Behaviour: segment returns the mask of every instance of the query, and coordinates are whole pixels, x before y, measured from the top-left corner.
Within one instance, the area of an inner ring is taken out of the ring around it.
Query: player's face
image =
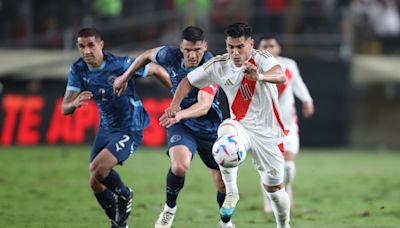
[[[231,58],[236,66],[238,67],[242,66],[242,64],[250,58],[252,47],[253,49],[254,43],[253,39],[249,38],[246,39],[244,36],[237,38],[230,37],[228,36],[226,40],[226,47],[227,51],[230,55]]]
[[[280,47],[278,43],[275,39],[264,39],[260,41],[259,45],[259,49],[261,50],[265,50],[269,52],[275,57],[279,56],[280,52]]]
[[[103,50],[104,44],[102,40],[98,39],[97,39],[93,36],[89,37],[78,37],[77,41],[77,45],[80,55],[86,63],[92,66],[92,67],[96,67],[100,66],[103,60]]]
[[[182,40],[181,44],[180,45],[180,50],[183,54],[184,58],[184,64],[186,68],[193,67],[195,67],[199,65],[204,55],[204,54],[207,50],[207,42],[203,41],[199,41],[193,42],[185,40]]]

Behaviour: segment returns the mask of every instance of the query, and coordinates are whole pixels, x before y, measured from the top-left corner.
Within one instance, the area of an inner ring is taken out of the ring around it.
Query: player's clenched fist
[[[248,61],[247,60],[244,64],[244,70],[243,68],[244,77],[245,77],[250,80],[258,80],[258,71],[257,66],[252,63]]]

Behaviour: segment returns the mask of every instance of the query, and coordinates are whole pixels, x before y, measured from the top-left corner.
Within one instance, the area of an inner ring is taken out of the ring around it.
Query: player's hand
[[[73,106],[76,108],[78,108],[82,106],[86,106],[88,104],[88,100],[90,100],[93,96],[93,94],[89,91],[84,91],[80,93],[73,102]]]
[[[118,94],[116,95],[121,96],[123,94],[127,87],[128,83],[125,79],[125,76],[123,75],[116,78],[113,84],[113,88],[114,94]]]
[[[159,118],[160,124],[164,127],[168,128],[179,122],[180,122],[181,118],[181,116],[179,112],[175,114],[175,117],[171,118],[168,117],[167,113],[165,113]]]
[[[303,105],[302,110],[303,108],[303,115],[306,119],[307,118],[311,117],[314,113],[314,107],[313,102],[307,101],[308,102],[304,102]]]
[[[248,61],[247,60],[244,64],[244,70],[243,68],[244,77],[245,77],[250,80],[254,80],[254,81],[258,80],[258,70],[257,66],[252,63]]]
[[[171,118],[175,117],[176,113],[180,111],[181,110],[180,106],[175,105],[171,104],[171,106],[165,110],[165,112],[167,115],[167,117]]]

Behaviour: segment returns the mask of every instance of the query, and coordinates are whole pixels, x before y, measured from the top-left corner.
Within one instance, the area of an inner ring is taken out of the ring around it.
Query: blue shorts
[[[143,130],[138,131],[128,132],[111,132],[103,131],[100,129],[97,133],[93,144],[92,149],[90,156],[90,164],[94,160],[97,155],[105,148],[109,150],[116,158],[121,165],[138,147],[141,144],[143,136]]]
[[[204,164],[209,168],[219,170],[218,164],[216,163],[212,154],[212,149],[213,145],[217,138],[217,133],[212,134],[208,135],[199,135],[185,125],[181,123],[177,123],[167,129],[168,148],[178,145],[183,145],[187,147],[192,154],[192,159],[197,151]]]

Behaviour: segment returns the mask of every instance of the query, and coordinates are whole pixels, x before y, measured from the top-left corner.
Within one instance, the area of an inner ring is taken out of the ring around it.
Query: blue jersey
[[[67,91],[73,91],[78,92],[85,91],[91,91],[100,113],[100,129],[112,132],[117,131],[136,131],[141,130],[149,125],[149,117],[135,91],[134,87],[135,81],[130,79],[127,89],[120,97],[113,93],[113,83],[116,77],[124,73],[134,61],[130,58],[116,56],[104,51],[104,61],[99,68],[92,68],[86,64],[82,58],[73,63],[70,69],[68,76]],[[135,77],[146,77],[148,70],[148,66],[135,73]]]
[[[184,58],[182,53],[179,48],[171,46],[164,46],[159,49],[154,59],[158,62],[157,63],[165,68],[169,74],[172,85],[172,93],[174,94],[178,85],[182,79],[186,77],[188,73],[195,69],[196,67],[189,68],[185,68],[184,63]],[[206,115],[196,118],[182,120],[183,124],[195,132],[197,132],[201,135],[208,135],[217,131],[218,127],[222,120],[222,113],[219,107],[219,102],[218,100],[219,94],[218,90],[213,101],[212,106]],[[181,104],[181,108],[185,109],[191,106],[197,102],[197,98],[199,90],[198,88],[193,87],[188,96],[184,98]],[[199,65],[201,65],[206,62],[214,56],[211,53],[207,51],[204,55]]]

